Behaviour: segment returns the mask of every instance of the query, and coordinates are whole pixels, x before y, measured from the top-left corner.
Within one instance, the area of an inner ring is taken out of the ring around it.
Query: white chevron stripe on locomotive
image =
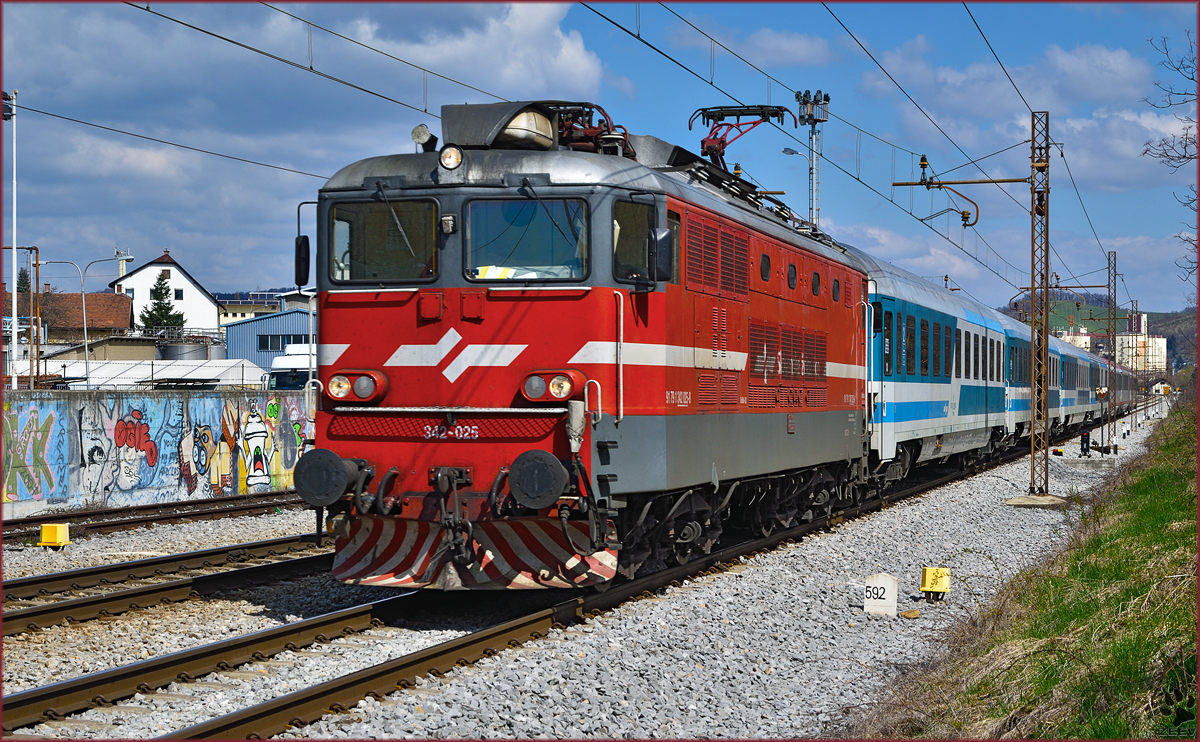
[[[441,372],[453,384],[468,368],[481,366],[505,367],[511,364],[528,345],[505,345],[473,344],[465,347]],[[463,338],[454,328],[450,328],[435,345],[400,345],[383,365],[403,367],[436,367],[452,352]]]

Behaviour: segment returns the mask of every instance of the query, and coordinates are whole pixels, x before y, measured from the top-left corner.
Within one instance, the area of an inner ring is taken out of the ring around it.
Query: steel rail
[[[117,509],[101,509],[69,511],[4,521],[4,536],[11,540],[39,535],[40,525],[63,523],[86,533],[105,533],[134,528],[153,523],[169,523],[187,519],[209,519],[266,512],[273,508],[303,506],[303,501],[295,495],[294,489],[262,493],[206,499],[202,501],[144,505]]]
[[[457,666],[465,666],[531,639],[541,638],[549,631],[611,609],[631,599],[651,597],[656,590],[702,574],[716,574],[732,559],[770,549],[812,532],[844,523],[846,518],[860,516],[949,483],[1029,455],[1018,446],[1013,451],[965,471],[950,472],[797,527],[724,549],[636,580],[617,584],[602,593],[571,599],[544,610],[407,655],[168,734],[162,739],[263,739],[318,720],[327,713],[350,709],[366,696],[377,698],[411,687],[417,678],[430,674],[441,676]]]
[[[630,600],[653,596],[653,592],[700,574],[716,574],[731,560],[764,551],[812,532],[840,524],[847,518],[859,516],[951,482],[1023,457],[1027,453],[1018,447],[1006,454],[967,470],[947,473],[803,525],[723,549],[640,579],[617,584],[605,592],[571,599],[546,609],[259,704],[168,734],[165,738],[261,738],[315,721],[329,711],[344,711],[366,696],[380,697],[412,686],[418,677],[445,673],[529,640],[543,637],[550,630],[594,616]],[[275,653],[329,639],[331,634],[347,635],[396,618],[411,596],[403,595],[277,628],[22,692],[5,698],[5,731],[116,701],[143,692],[266,657]]]
[[[68,571],[5,580],[2,585],[5,600],[30,598],[53,593],[84,589],[102,585],[163,575],[188,569],[201,569],[249,559],[283,555],[316,546],[304,539],[313,537],[309,535],[289,536],[255,542],[236,544],[197,551],[159,556],[139,560],[87,567]]]
[[[297,576],[330,571],[333,563],[333,552],[290,558],[269,563],[243,566],[233,565],[231,569],[219,572],[175,579],[157,583],[4,611],[3,618],[3,636],[9,636],[59,624],[65,621],[80,622],[170,602],[179,602],[239,586],[279,581]]]
[[[210,673],[262,659],[270,655],[351,634],[398,618],[405,604],[411,604],[408,594],[325,614],[301,621],[99,672],[8,695],[4,699],[3,730],[7,732],[48,719],[55,719],[97,706],[107,706],[140,692],[147,693],[175,682],[185,682]]]

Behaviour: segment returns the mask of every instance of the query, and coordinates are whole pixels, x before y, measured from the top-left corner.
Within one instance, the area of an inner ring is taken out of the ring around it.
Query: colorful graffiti
[[[312,432],[299,395],[251,392],[19,392],[6,395],[3,419],[4,466],[3,473],[5,512],[10,518],[32,515],[49,507],[96,508],[179,501],[291,488],[293,468]]]

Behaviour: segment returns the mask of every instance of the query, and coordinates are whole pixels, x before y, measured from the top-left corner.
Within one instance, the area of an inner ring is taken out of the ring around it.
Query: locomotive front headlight
[[[573,385],[570,378],[564,375],[557,375],[551,379],[549,386],[550,391],[553,396],[559,399],[563,399],[570,396],[573,389]]]
[[[374,380],[370,376],[365,375],[357,377],[352,385],[354,393],[360,398],[365,399],[369,398],[375,393],[376,385]]]
[[[439,157],[440,164],[447,170],[452,170],[461,165],[463,157],[462,150],[456,146],[452,145],[447,145],[442,151]]]
[[[331,377],[327,388],[331,396],[340,399],[347,397],[351,390],[351,384],[348,378],[344,375],[339,374]]]
[[[547,387],[545,380],[540,376],[534,375],[527,378],[524,384],[524,391],[527,397],[534,399],[540,398],[545,394]]]

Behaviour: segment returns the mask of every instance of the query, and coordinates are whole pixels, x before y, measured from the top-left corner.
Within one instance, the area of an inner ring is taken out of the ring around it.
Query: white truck
[[[315,375],[315,361],[311,345],[306,344],[289,344],[285,346],[284,354],[276,357],[272,360],[267,380],[266,388],[272,390],[302,390],[309,379],[310,367]]]

